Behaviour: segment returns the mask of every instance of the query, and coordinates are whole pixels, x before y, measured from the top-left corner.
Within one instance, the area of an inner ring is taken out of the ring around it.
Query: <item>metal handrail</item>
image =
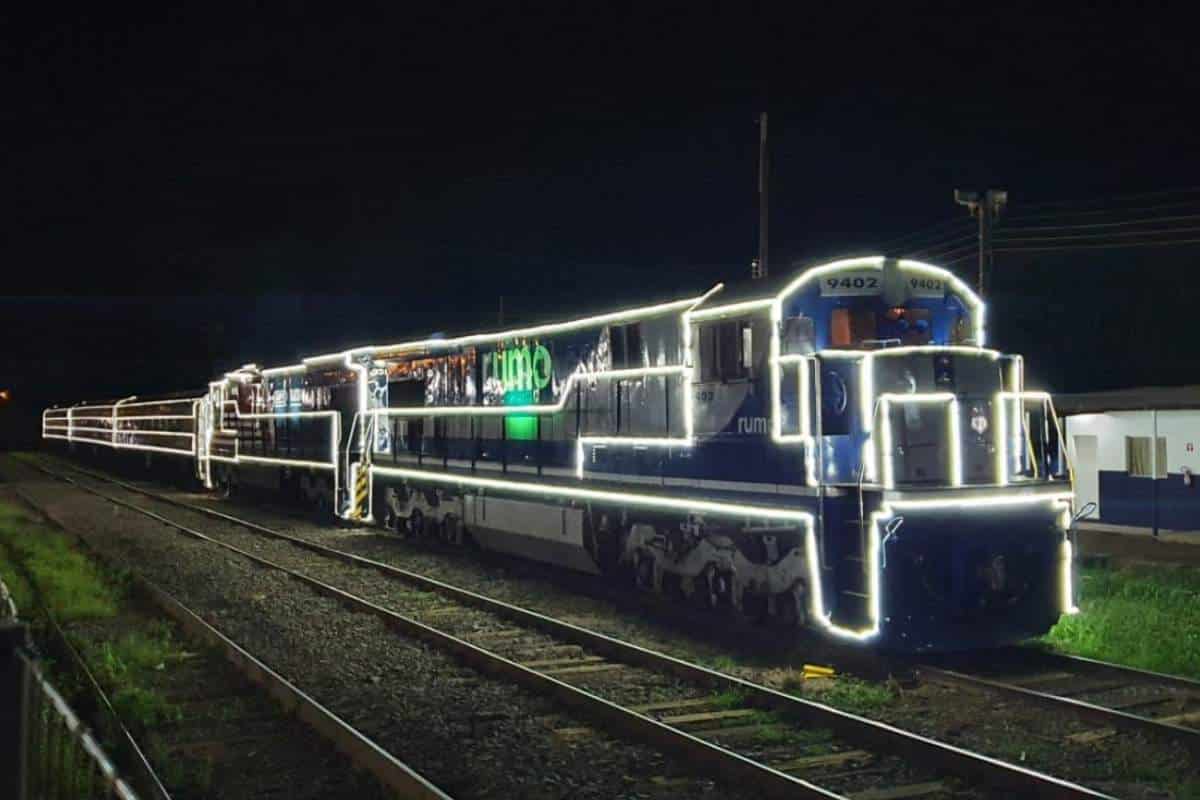
[[[18,617],[18,611],[12,596],[8,588],[0,576],[0,619],[7,618],[15,621]]]
[[[107,789],[114,795],[125,800],[139,800],[138,795],[119,774],[99,743],[59,693],[43,675],[35,660],[18,649],[17,656],[35,689],[50,705],[72,739],[77,741],[90,760],[94,763]],[[23,766],[27,776],[33,771],[38,753],[31,749],[28,753],[28,760]],[[39,708],[36,713],[27,713],[24,723],[31,728],[35,720],[47,724]],[[46,774],[47,779],[72,779],[60,770],[60,774]]]

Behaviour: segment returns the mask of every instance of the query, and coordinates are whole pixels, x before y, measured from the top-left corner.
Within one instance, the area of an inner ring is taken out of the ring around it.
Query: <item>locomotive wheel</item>
[[[408,534],[413,537],[419,537],[423,534],[425,527],[425,522],[423,514],[419,509],[413,509],[406,522],[406,526]]]
[[[806,614],[804,606],[804,593],[800,590],[793,590],[776,595],[775,600],[776,613],[775,618],[776,624],[787,629],[794,629],[805,624]]]
[[[653,559],[644,555],[639,555],[635,569],[635,582],[637,587],[645,591],[654,591],[654,566]]]
[[[447,514],[444,518],[441,525],[442,538],[448,543],[452,545],[458,545],[462,543],[462,527],[457,517],[452,514]]]
[[[718,591],[720,579],[714,564],[708,564],[702,572],[693,581],[693,591],[692,598],[700,609],[713,610],[719,605],[719,596]]]

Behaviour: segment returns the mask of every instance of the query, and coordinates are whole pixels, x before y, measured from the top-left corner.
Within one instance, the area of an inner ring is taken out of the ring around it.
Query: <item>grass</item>
[[[0,501],[0,574],[10,588],[21,617],[36,622],[41,600],[71,638],[126,726],[144,729],[179,718],[179,711],[150,686],[153,671],[161,670],[178,649],[171,638],[170,627],[159,621],[143,628],[130,630],[114,639],[96,639],[88,635],[87,626],[73,631],[72,623],[115,619],[124,600],[125,585],[120,576],[112,575],[74,548],[69,536],[37,521],[17,506]],[[74,694],[84,688],[69,670],[54,669],[56,684]],[[25,575],[25,570],[38,590],[36,595]]]
[[[103,641],[92,647],[87,657],[99,681],[113,685],[127,679],[139,677],[152,670],[161,670],[169,659],[176,655],[177,649],[172,639],[170,627],[162,622],[155,622],[145,630],[130,631],[114,641]]]
[[[181,712],[177,706],[165,700],[160,693],[147,686],[152,680],[154,672],[165,669],[166,663],[178,656],[179,649],[172,640],[169,626],[157,621],[145,630],[133,630],[112,641],[106,640],[84,644],[85,658],[91,667],[97,680],[109,695],[118,716],[128,725],[147,729],[163,723],[180,720]]]
[[[892,692],[887,686],[843,675],[835,678],[825,686],[811,691],[810,695],[819,701],[851,713],[860,714],[871,714],[891,704],[895,698]]]
[[[719,710],[729,710],[744,707],[747,703],[747,697],[745,693],[739,690],[726,690],[716,694],[713,698],[712,705]]]
[[[33,592],[13,562],[21,562],[30,573],[51,612],[62,623],[80,620],[108,618],[116,615],[120,593],[96,565],[72,548],[67,536],[36,521],[20,509],[8,503],[0,502],[0,565],[0,569],[22,616],[31,615],[36,607]]]
[[[1115,569],[1091,568],[1081,571],[1080,614],[1064,618],[1046,635],[1046,641],[1053,647],[1067,653],[1200,679],[1200,569],[1167,565],[1139,565]]]
[[[895,698],[893,691],[886,685],[862,680],[848,675],[838,675],[831,679],[825,679],[808,682],[798,673],[793,673],[784,680],[782,688],[787,693],[815,700],[855,714],[868,714],[875,712],[892,703]]]

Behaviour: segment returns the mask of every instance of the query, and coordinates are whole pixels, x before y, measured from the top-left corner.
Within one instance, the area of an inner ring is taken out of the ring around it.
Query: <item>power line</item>
[[[964,252],[977,252],[978,247],[977,243],[972,243],[964,246],[960,246],[939,252],[922,256],[922,258],[932,261],[943,261],[947,258],[953,255],[957,255]]]
[[[894,248],[902,243],[915,238],[918,241],[925,239],[941,229],[952,226],[956,223],[961,224],[961,217],[955,217],[901,236],[886,242],[882,245],[882,249],[889,250]]]
[[[1200,238],[1195,238],[1171,241],[1139,242],[1064,245],[1040,247],[1032,247],[1026,246],[1010,248],[996,248],[994,252],[1027,252],[1073,250],[1082,249],[1115,249],[1139,247],[1172,246],[1195,244],[1200,244]]]
[[[1086,205],[1100,202],[1129,200],[1152,197],[1159,197],[1177,194],[1191,194],[1200,193],[1200,186],[1124,195],[1111,196],[1107,198],[1099,198],[1092,201],[1067,200],[1046,202],[1027,205],[1022,208],[1028,209],[1058,207],[1081,204]]]
[[[1192,200],[1180,202],[1126,208],[1098,209],[1079,211],[1067,211],[1044,214],[1014,214],[1007,218],[1011,220],[1042,219],[1054,219],[1124,213],[1138,213],[1146,211],[1173,209],[1196,206],[1198,201]]]
[[[965,241],[974,241],[978,236],[972,232],[965,235],[940,241],[921,248],[912,249],[907,251],[912,254],[927,254],[935,252],[949,246],[958,244]]]
[[[998,242],[1008,243],[1029,242],[1033,243],[1055,241],[1092,241],[1109,238],[1149,236],[1178,233],[1192,233],[1200,231],[1200,226],[1192,226],[1158,230],[1148,230],[1093,234],[1084,234],[1076,236],[1011,237],[996,238]]]
[[[1200,213],[1190,215],[1178,215],[1162,217],[1152,217],[1135,220],[1129,220],[1114,222],[1050,226],[1018,227],[1009,230],[1020,232],[1033,231],[1047,231],[1120,227],[1143,224],[1159,223],[1200,219]]]

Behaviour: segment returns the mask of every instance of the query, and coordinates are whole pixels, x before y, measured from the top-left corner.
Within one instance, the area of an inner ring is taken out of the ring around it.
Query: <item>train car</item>
[[[90,456],[104,455],[110,460],[136,465],[161,475],[176,478],[195,477],[195,457],[198,438],[198,412],[204,396],[202,391],[126,397],[93,402],[82,402],[69,407],[45,409],[42,415],[42,435],[44,439],[65,442],[69,451]]]
[[[1025,390],[1021,358],[985,347],[985,305],[949,271],[914,261],[868,256],[816,266],[771,287],[759,281],[739,295],[718,287],[694,296],[547,325],[358,348],[268,370],[250,364],[213,382],[196,402],[192,459],[197,477],[214,490],[264,482],[359,523],[383,525],[404,535],[437,536],[622,580],[643,590],[677,594],[703,608],[725,609],[895,651],[949,650],[995,645],[1045,633],[1062,613],[1073,613],[1070,470],[1049,395]],[[63,411],[53,410],[46,422],[59,426]]]

